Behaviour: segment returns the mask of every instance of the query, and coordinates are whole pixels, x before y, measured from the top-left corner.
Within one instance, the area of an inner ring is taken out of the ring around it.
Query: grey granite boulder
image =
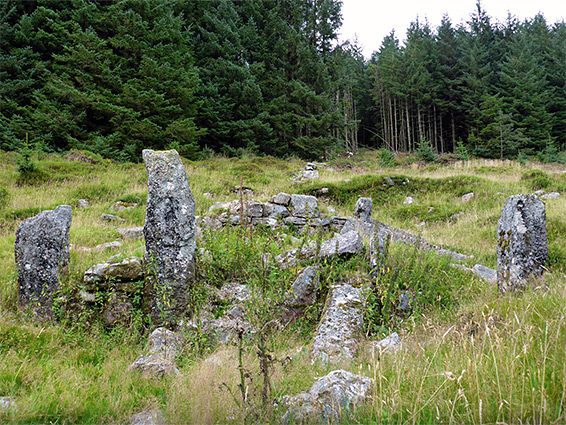
[[[366,222],[371,220],[372,210],[372,198],[362,198],[364,197],[358,199],[355,206],[353,217],[362,221],[366,221]]]
[[[498,263],[497,276],[499,292],[516,291],[524,289],[531,278],[538,278],[542,276],[548,255],[545,205],[536,195],[528,194],[510,196],[506,201],[498,225],[498,242],[497,249]]]
[[[381,354],[381,353],[392,352],[398,351],[402,346],[401,341],[397,332],[395,332],[380,341],[373,342],[372,346],[373,352]]]
[[[343,414],[351,412],[352,408],[361,405],[370,395],[374,385],[372,379],[362,376],[356,375],[344,370],[336,370],[317,380],[309,390],[294,396],[284,396],[282,402],[288,409],[282,419],[281,423],[305,423],[338,422]]]
[[[68,270],[69,256],[70,229],[72,218],[72,208],[66,205],[62,205],[53,210],[45,211],[23,222],[16,231],[15,250],[15,258],[18,275],[19,300],[22,307],[30,308],[36,318],[43,320],[52,318],[52,307],[54,294],[60,289],[60,283],[66,277]]]
[[[290,203],[291,215],[295,217],[308,218],[313,218],[319,216],[318,206],[318,202],[316,197],[307,195],[302,195],[292,194]]]
[[[341,360],[352,360],[357,352],[362,326],[363,314],[362,310],[363,300],[361,289],[346,284],[331,286],[321,320],[315,334],[312,352],[312,357],[326,363],[335,363]]]
[[[144,303],[151,316],[154,323],[169,326],[173,326],[181,319],[187,308],[188,301],[187,292],[194,278],[195,258],[195,235],[196,231],[195,218],[195,202],[189,186],[188,175],[176,150],[157,152],[150,150],[143,150],[143,156],[148,176],[148,198],[144,232],[146,248],[145,261],[147,268],[146,290],[144,296]]]
[[[320,286],[320,273],[317,267],[310,266],[303,269],[292,285],[291,291],[288,295],[286,301],[286,306],[296,308],[305,307],[311,305],[316,301],[316,297]]]
[[[270,203],[277,204],[284,206],[288,206],[291,200],[291,195],[281,192],[271,198]]]
[[[144,236],[144,228],[142,227],[136,227],[132,228],[117,228],[116,230],[120,235],[122,238],[127,239],[142,239]]]
[[[144,279],[144,270],[143,259],[136,257],[131,257],[121,261],[102,263],[93,266],[86,271],[84,277],[84,281],[87,285],[91,285],[111,281],[134,281]]]
[[[364,244],[360,235],[355,231],[351,231],[324,242],[321,244],[320,253],[321,258],[340,257],[347,257],[353,255],[361,254],[364,248]]]
[[[180,335],[165,328],[156,328],[149,337],[148,342],[149,349],[147,355],[140,355],[128,369],[130,371],[134,371],[139,372],[145,375],[153,376],[161,378],[171,374],[175,375],[180,373],[175,365],[175,361],[182,349],[182,339]]]

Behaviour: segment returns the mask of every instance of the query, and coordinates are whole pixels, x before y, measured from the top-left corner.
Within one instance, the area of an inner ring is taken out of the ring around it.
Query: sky
[[[453,26],[467,22],[471,14],[476,11],[476,0],[343,0],[342,12],[343,16],[343,23],[340,33],[339,41],[352,40],[356,36],[366,58],[370,57],[373,51],[378,50],[384,37],[394,29],[397,37],[403,42],[409,24],[418,17],[421,22],[427,19],[432,29],[440,24],[443,15],[447,14],[450,18]],[[493,21],[505,22],[509,13],[521,20],[532,18],[540,12],[546,17],[547,23],[552,24],[556,22],[566,20],[566,2],[562,0],[483,0],[482,4],[484,9]]]

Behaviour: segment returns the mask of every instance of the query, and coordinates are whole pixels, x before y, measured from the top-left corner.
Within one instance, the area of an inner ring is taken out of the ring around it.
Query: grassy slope
[[[179,364],[182,375],[162,381],[146,380],[123,372],[143,349],[145,338],[134,325],[109,332],[87,317],[76,317],[72,325],[36,325],[17,313],[15,269],[13,255],[14,233],[21,219],[63,203],[74,205],[79,198],[90,199],[90,209],[74,209],[70,243],[87,248],[119,238],[114,228],[98,218],[118,199],[143,199],[147,193],[144,165],[66,162],[56,157],[41,158],[40,165],[50,179],[37,185],[20,185],[13,154],[0,154],[0,187],[5,187],[11,196],[0,214],[0,396],[14,397],[18,409],[0,412],[0,421],[12,423],[124,423],[134,412],[159,406],[173,423],[219,423],[275,419],[279,413],[239,408],[227,388],[238,398],[237,350],[231,346],[198,353],[189,344]],[[519,297],[499,297],[495,288],[470,277],[439,268],[419,278],[452,282],[460,301],[445,309],[425,309],[393,326],[403,334],[405,351],[377,358],[364,348],[356,362],[341,366],[373,377],[378,385],[372,401],[357,412],[354,422],[413,423],[562,422],[566,388],[566,338],[565,334],[566,288],[563,272],[566,262],[566,252],[561,241],[566,231],[565,198],[546,201],[550,258],[549,291],[530,291]],[[215,201],[236,199],[233,186],[241,183],[254,189],[256,199],[265,201],[278,191],[312,193],[322,187],[330,188],[321,208],[331,205],[344,215],[350,215],[358,196],[371,196],[374,200],[374,218],[475,257],[477,261],[495,268],[497,221],[506,196],[539,188],[563,190],[566,180],[560,167],[545,166],[547,181],[536,176],[527,178],[532,166],[485,161],[443,166],[380,168],[372,151],[355,158],[335,161],[321,170],[321,179],[313,184],[293,186],[289,174],[303,167],[299,160],[280,161],[269,158],[230,159],[218,158],[185,164],[200,215]],[[308,343],[315,319],[279,332],[271,342],[278,356],[294,359],[285,366],[275,366],[272,379],[274,396],[297,393],[310,387],[315,378],[332,370],[321,365],[312,366],[302,347]],[[139,255],[140,241],[131,241],[115,252],[71,252],[71,278],[68,287],[76,286],[86,268],[115,254]],[[247,347],[243,360],[255,381],[249,385],[252,400],[259,400],[257,388],[261,385],[254,348]],[[355,276],[362,263],[350,263],[324,273],[325,285],[336,279]],[[227,261],[232,267],[213,277],[217,285],[223,279],[251,279],[244,269],[239,277],[238,261]],[[144,209],[140,207],[118,214],[127,220],[119,227],[143,225]],[[236,250],[224,249],[231,244],[228,238],[225,246],[211,247],[213,253],[244,255]],[[471,190],[476,196],[466,205],[459,198]],[[258,233],[256,241],[265,248],[271,239]],[[393,187],[383,185],[383,176],[391,176],[396,183]],[[416,199],[413,205],[402,204],[407,195]],[[291,283],[288,276],[283,275],[283,289]],[[285,249],[286,245],[279,241],[274,251]],[[205,191],[215,195],[212,200],[203,197]],[[449,218],[460,211],[465,214],[456,219]]]

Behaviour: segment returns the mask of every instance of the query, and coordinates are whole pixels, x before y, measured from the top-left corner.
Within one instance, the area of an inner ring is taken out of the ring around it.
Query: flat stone
[[[129,210],[134,208],[137,207],[137,203],[118,201],[110,207],[111,210],[116,211],[120,211]]]
[[[556,192],[551,192],[546,194],[545,194],[541,196],[541,199],[556,199],[560,197],[561,195],[560,193]]]
[[[106,221],[125,221],[125,219],[115,215],[103,213],[102,215],[101,213],[101,219],[105,220]]]
[[[144,279],[144,268],[143,259],[136,257],[130,257],[118,262],[110,262],[98,264],[93,266],[86,271],[84,277],[84,283],[91,285],[99,282],[114,281],[135,281]]]
[[[122,238],[127,239],[142,239],[144,236],[143,227],[135,227],[133,228],[116,228],[116,231],[120,234]]]
[[[406,197],[403,203],[403,204],[408,205],[410,205],[414,203],[414,199],[411,197]]]
[[[264,206],[264,211],[265,215],[276,219],[288,217],[290,214],[290,212],[288,208],[282,205],[273,203],[266,203]]]
[[[361,289],[347,284],[342,284],[331,287],[319,325],[314,338],[312,354],[314,359],[318,359],[325,363],[335,363],[341,360],[350,360],[354,358],[357,352],[360,334],[362,330],[363,312],[362,314],[363,300]]]

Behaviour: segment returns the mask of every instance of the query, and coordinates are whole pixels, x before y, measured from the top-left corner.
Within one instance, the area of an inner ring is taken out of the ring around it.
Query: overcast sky
[[[342,12],[343,16],[343,25],[341,31],[340,40],[352,39],[356,36],[366,58],[370,57],[373,51],[378,50],[384,37],[394,29],[398,38],[403,41],[409,24],[418,16],[421,21],[427,19],[432,28],[436,28],[440,23],[443,14],[448,14],[454,26],[468,21],[470,16],[476,9],[476,0],[343,0]],[[483,8],[494,21],[505,22],[509,12],[521,20],[534,17],[537,13],[541,12],[550,24],[565,20],[566,12],[566,2],[562,0],[482,0]]]

